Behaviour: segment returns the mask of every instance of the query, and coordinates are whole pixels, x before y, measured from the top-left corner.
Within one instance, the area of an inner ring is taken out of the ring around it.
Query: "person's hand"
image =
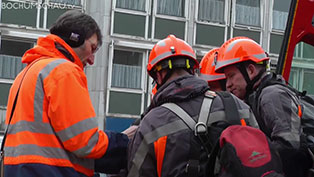
[[[122,132],[123,133],[127,135],[129,139],[132,139],[138,127],[137,125],[133,125],[131,126]]]

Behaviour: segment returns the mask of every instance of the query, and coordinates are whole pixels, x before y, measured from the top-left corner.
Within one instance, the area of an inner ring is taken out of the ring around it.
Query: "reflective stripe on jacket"
[[[27,164],[43,164],[49,166],[53,169],[57,167],[73,169],[79,177],[83,174],[87,176],[93,176],[94,172],[94,158],[101,158],[106,152],[109,144],[107,135],[102,131],[98,130],[98,122],[88,93],[87,82],[82,63],[75,53],[65,42],[55,35],[49,35],[44,38],[39,38],[37,46],[27,51],[22,58],[22,62],[29,64],[16,78],[11,88],[8,103],[6,124],[11,112],[13,102],[17,92],[18,87],[25,72],[32,62],[36,61],[27,72],[21,86],[14,114],[11,121],[5,145],[5,155],[4,162],[5,166],[11,166],[6,173],[6,175],[21,168],[12,168],[12,165],[23,165],[27,170]],[[74,62],[68,61],[55,47],[56,42],[60,44],[73,55]],[[67,176],[70,174],[63,174],[56,171],[57,176]],[[42,169],[39,168],[36,174],[39,175]]]

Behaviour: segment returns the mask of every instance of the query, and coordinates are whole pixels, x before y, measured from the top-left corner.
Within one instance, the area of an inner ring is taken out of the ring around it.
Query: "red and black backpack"
[[[221,97],[224,104],[226,119],[230,126],[223,130],[217,143],[210,156],[210,168],[214,169],[217,155],[221,166],[221,171],[219,176],[224,177],[282,177],[282,167],[279,155],[265,134],[259,129],[247,126],[239,121],[241,120],[238,112],[235,107],[235,103],[230,93],[226,92],[218,92],[217,94]]]

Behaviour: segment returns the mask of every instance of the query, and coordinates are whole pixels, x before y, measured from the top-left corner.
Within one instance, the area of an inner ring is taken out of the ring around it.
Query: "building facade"
[[[278,56],[282,42],[290,5],[290,0],[84,0],[36,0],[30,1],[24,0],[16,1],[2,0],[0,31],[1,35],[0,72],[0,118],[3,123],[8,91],[14,78],[24,65],[20,63],[20,58],[24,52],[35,44],[37,37],[48,34],[48,28],[57,17],[65,11],[73,8],[82,10],[94,17],[102,29],[104,43],[97,53],[94,65],[86,67],[85,71],[87,75],[91,98],[100,123],[100,128],[120,131],[128,127],[134,120],[138,119],[150,102],[152,85],[152,80],[146,72],[146,67],[150,50],[157,41],[173,34],[191,44],[200,60],[206,52],[213,48],[219,47],[223,42],[232,37],[239,36],[247,36],[259,43],[270,54],[272,70],[276,67]],[[307,91],[314,95],[314,47],[300,42],[296,48],[289,82],[296,88]],[[9,8],[9,3],[14,4],[37,4],[34,9],[17,9]],[[66,8],[60,8],[66,4]],[[52,4],[57,8],[52,8]]]

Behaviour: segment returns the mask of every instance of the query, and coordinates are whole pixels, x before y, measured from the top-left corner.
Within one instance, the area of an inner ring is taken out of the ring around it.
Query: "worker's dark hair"
[[[98,44],[99,47],[102,43],[102,35],[99,27],[94,19],[90,16],[78,10],[69,10],[60,16],[52,26],[51,25],[50,32],[52,34],[54,34],[60,37],[69,45],[74,48],[81,46],[84,42],[85,40],[90,38],[93,34],[97,34]]]

